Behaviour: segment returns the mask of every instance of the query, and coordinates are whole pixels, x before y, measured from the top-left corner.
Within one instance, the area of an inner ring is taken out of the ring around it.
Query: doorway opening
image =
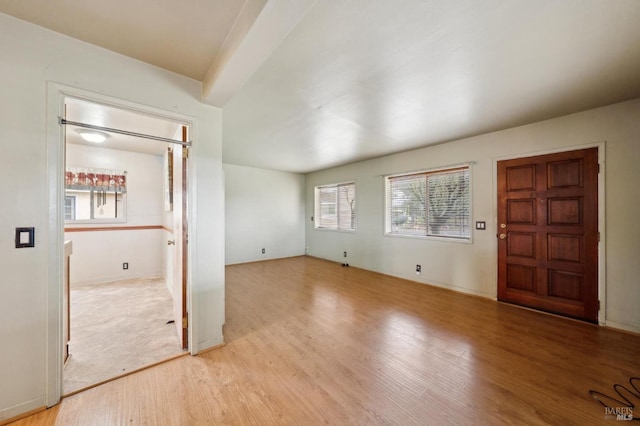
[[[63,192],[65,249],[63,302],[63,350],[62,395],[68,395],[186,353],[188,348],[187,255],[188,208],[187,169],[189,127],[186,123],[72,96],[65,96],[63,118],[65,187]]]

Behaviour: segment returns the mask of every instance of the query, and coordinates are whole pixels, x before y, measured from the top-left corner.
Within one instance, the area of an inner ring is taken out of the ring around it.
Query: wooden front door
[[[498,194],[498,300],[597,323],[598,308],[598,152],[596,148],[508,160],[498,162],[497,172]]]

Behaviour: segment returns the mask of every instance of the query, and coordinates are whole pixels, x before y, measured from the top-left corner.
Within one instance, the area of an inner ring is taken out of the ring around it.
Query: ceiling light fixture
[[[105,141],[109,137],[110,136],[106,133],[90,130],[78,130],[78,132],[83,139],[89,142],[96,143],[101,143]]]

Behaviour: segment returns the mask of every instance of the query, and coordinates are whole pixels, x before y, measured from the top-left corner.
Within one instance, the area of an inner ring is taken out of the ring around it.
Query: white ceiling
[[[640,0],[502,0],[364,1],[319,1],[246,84],[224,107],[224,134],[223,157],[225,162],[301,172],[306,172],[547,119],[640,96]]]
[[[1,0],[0,11],[5,13],[98,46],[111,50],[201,81],[209,68],[242,10],[244,1],[232,0],[147,0],[140,1],[120,0],[100,1],[96,0]]]
[[[169,139],[180,140],[182,135],[180,123],[143,114],[133,111],[116,108],[70,97],[66,97],[65,102],[65,108],[66,120],[95,126],[111,128]],[[109,132],[105,132],[108,136],[104,142],[98,143],[86,142],[79,133],[87,128],[67,125],[65,134],[67,143],[110,149],[136,152],[154,155],[162,155],[172,143]]]
[[[203,101],[223,107],[223,162],[294,172],[306,172],[547,119],[640,96],[640,0],[350,0],[192,0],[181,2],[179,11],[175,2],[157,0],[90,2],[63,0],[2,0],[0,11],[203,81]]]

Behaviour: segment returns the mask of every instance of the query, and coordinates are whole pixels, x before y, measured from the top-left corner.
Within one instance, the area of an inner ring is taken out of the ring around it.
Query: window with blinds
[[[385,177],[386,193],[386,200],[385,204],[386,220],[385,232],[389,235],[401,235],[431,237],[440,237],[466,239],[470,238],[471,215],[470,196],[470,173],[469,166],[457,168],[391,176]]]
[[[326,229],[344,231],[355,231],[356,227],[355,222],[355,209],[356,191],[355,182],[351,182],[339,184],[320,186],[315,188],[315,229]]]

